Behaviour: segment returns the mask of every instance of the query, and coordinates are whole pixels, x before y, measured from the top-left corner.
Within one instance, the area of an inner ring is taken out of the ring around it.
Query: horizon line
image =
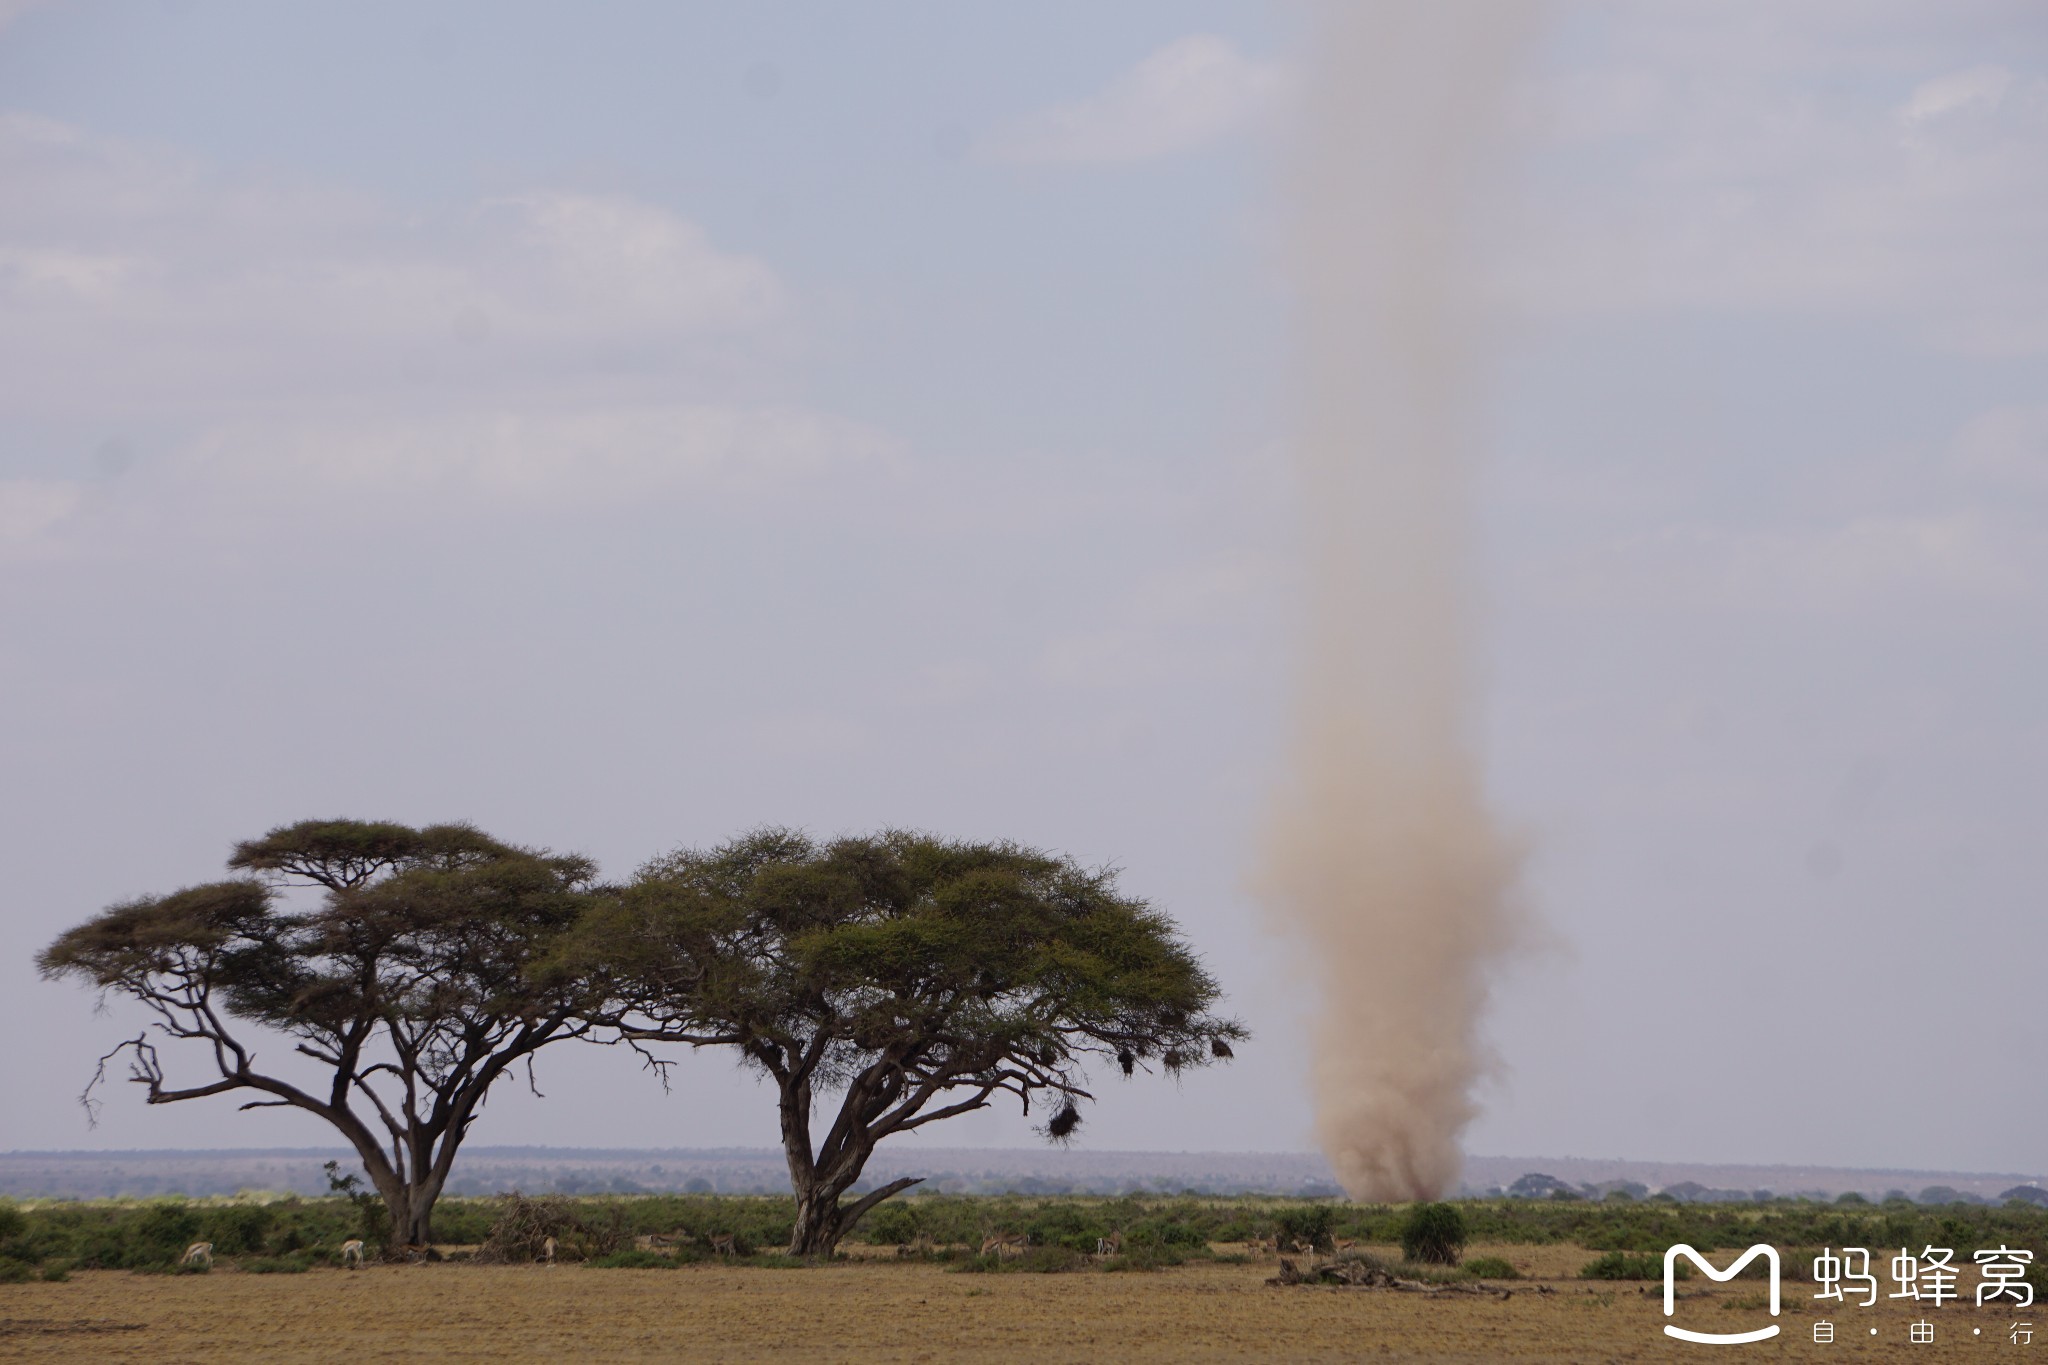
[[[1802,1171],[1856,1172],[1873,1175],[1961,1175],[2038,1183],[2048,1178],[2038,1173],[1929,1167],[1844,1165],[1824,1162],[1755,1162],[1609,1156],[1467,1154],[1466,1161],[1527,1163],[1533,1169],[1543,1164],[1594,1163],[1634,1166],[1683,1166],[1765,1171]],[[338,1145],[298,1147],[120,1148],[10,1149],[0,1153],[0,1159],[41,1158],[324,1156],[355,1156],[352,1149]],[[740,1155],[783,1160],[782,1148],[771,1146],[661,1147],[617,1147],[534,1144],[465,1144],[462,1150],[470,1155],[503,1154],[634,1156],[689,1156]],[[1323,1153],[1310,1149],[1227,1149],[1087,1148],[1067,1149],[1072,1155],[1323,1158]],[[1053,1150],[1050,1146],[949,1147],[934,1145],[915,1149],[929,1153],[1047,1155]]]

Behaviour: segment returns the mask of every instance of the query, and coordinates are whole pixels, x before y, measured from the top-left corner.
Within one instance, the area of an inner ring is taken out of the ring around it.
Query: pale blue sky
[[[1292,583],[1284,188],[1296,13],[1254,5],[631,7],[54,3],[1,5],[0,336],[0,853],[15,883],[0,919],[0,1032],[38,1045],[0,1052],[0,1147],[250,1145],[326,1139],[290,1117],[116,1098],[91,1133],[70,1098],[124,1024],[26,965],[54,933],[113,899],[213,876],[232,841],[306,814],[473,819],[509,838],[589,851],[619,874],[653,852],[775,820],[829,832],[895,823],[1042,843],[1117,864],[1206,950],[1259,1039],[1230,1069],[1106,1092],[1087,1134],[1099,1147],[1296,1148],[1308,1145],[1297,993],[1244,888],[1283,731]],[[1499,808],[1532,842],[1527,892],[1549,942],[1508,969],[1489,1029],[1503,1059],[1473,1151],[2026,1170],[2048,1169],[2040,1085],[2048,681],[2048,19],[2026,4],[1558,5],[1516,100],[1516,134],[1475,250],[1497,306],[1484,486],[1486,762]],[[476,1139],[591,1145],[767,1145],[770,1102],[714,1059],[667,1100],[613,1054],[559,1053],[540,1067],[548,1101],[501,1095]],[[1029,1140],[1006,1113],[947,1126],[946,1143]]]

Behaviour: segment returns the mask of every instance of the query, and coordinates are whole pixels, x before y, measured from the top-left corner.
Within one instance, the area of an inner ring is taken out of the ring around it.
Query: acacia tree
[[[648,865],[629,887],[585,922],[576,951],[608,995],[607,1016],[627,1041],[733,1046],[777,1087],[783,1145],[797,1204],[789,1254],[825,1257],[868,1210],[919,1180],[904,1177],[842,1204],[881,1139],[988,1106],[1000,1093],[1047,1107],[1046,1135],[1065,1141],[1078,1126],[1088,1058],[1132,1072],[1155,1063],[1171,1073],[1229,1056],[1242,1027],[1210,1013],[1220,991],[1164,914],[1115,890],[1113,873],[1085,871],[1068,859],[1007,844],[970,844],[899,832],[818,844],[799,833],[767,828],[708,851],[682,850]],[[814,1107],[828,1126],[814,1133]]]
[[[75,977],[144,1004],[156,1017],[147,1029],[107,1053],[83,1097],[90,1113],[108,1063],[124,1052],[151,1105],[244,1091],[256,1095],[239,1108],[292,1107],[320,1116],[349,1140],[389,1213],[392,1246],[430,1242],[432,1211],[489,1087],[542,1046],[588,1033],[583,987],[553,958],[559,942],[595,901],[590,862],[503,845],[464,823],[420,828],[355,821],[314,821],[281,828],[237,846],[228,866],[250,875],[120,904],[59,937],[38,959],[45,977]],[[257,1063],[256,1039],[264,1029],[284,1034],[324,1080],[308,1085]],[[172,1086],[155,1041],[165,1037],[211,1063],[214,1080]],[[284,892],[291,886],[312,888],[311,903],[295,909]]]

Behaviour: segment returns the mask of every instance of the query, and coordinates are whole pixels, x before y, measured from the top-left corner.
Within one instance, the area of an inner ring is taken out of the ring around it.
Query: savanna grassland
[[[1781,1337],[1764,1349],[1794,1359],[2019,1359],[2007,1323],[2032,1314],[1971,1306],[1967,1271],[1961,1301],[1940,1309],[1830,1307],[1837,1342],[1815,1345],[1807,1246],[1953,1244],[1962,1263],[1981,1245],[2042,1246],[2048,1211],[2025,1207],[1838,1206],[1790,1201],[1734,1206],[1475,1200],[1458,1206],[1471,1236],[1457,1266],[1403,1263],[1400,1209],[1249,1199],[908,1199],[886,1205],[840,1259],[809,1265],[761,1250],[788,1229],[788,1200],[651,1197],[620,1200],[452,1200],[438,1221],[440,1262],[339,1270],[334,1256],[365,1210],[344,1200],[55,1204],[7,1210],[0,1266],[0,1358],[91,1360],[548,1360],[1363,1359],[1563,1361],[1697,1359],[1701,1348],[1664,1339],[1659,1282],[1583,1276],[1648,1274],[1672,1240],[1718,1250],[1768,1240],[1786,1255]],[[1324,1249],[1292,1263],[1327,1262],[1340,1238],[1422,1288],[1406,1290],[1274,1284],[1279,1258],[1251,1244],[1273,1236],[1317,1239]],[[1760,1279],[1684,1284],[1678,1320],[1703,1330],[1736,1330],[1770,1321]],[[516,1241],[542,1225],[558,1228],[558,1265],[536,1265]],[[188,1236],[215,1242],[216,1262],[206,1273],[171,1270]],[[1031,1249],[1009,1260],[977,1254],[982,1237],[1024,1233]],[[1908,1323],[1933,1319],[1935,1343],[1907,1345]],[[1122,1254],[1096,1257],[1095,1238],[1122,1233]],[[712,1254],[711,1238],[732,1236],[735,1256]],[[677,1238],[674,1247],[635,1245],[652,1236]]]

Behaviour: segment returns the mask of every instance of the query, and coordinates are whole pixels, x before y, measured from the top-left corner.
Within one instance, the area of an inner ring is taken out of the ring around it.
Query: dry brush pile
[[[615,1203],[595,1208],[564,1196],[528,1197],[515,1193],[505,1197],[502,1212],[473,1258],[480,1263],[505,1264],[547,1259],[548,1241],[554,1241],[553,1259],[583,1261],[613,1255],[630,1243],[631,1228],[624,1208]]]

